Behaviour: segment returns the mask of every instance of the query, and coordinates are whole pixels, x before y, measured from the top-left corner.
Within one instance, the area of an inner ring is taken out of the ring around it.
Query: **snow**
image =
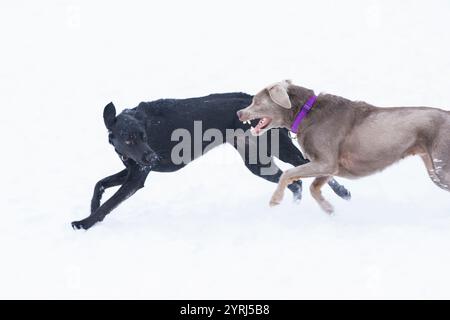
[[[198,96],[216,92],[244,91],[252,94],[268,84],[287,78],[308,87],[383,106],[416,105],[434,106],[449,110],[450,38],[449,1],[431,1],[260,1],[256,2],[166,1],[151,5],[143,1],[127,2],[126,6],[104,1],[47,1],[36,3],[32,1],[1,1],[0,8],[1,57],[0,63],[2,162],[0,245],[0,298],[144,298],[201,299],[398,298],[450,298],[450,206],[449,193],[434,186],[419,158],[409,158],[374,176],[359,180],[337,179],[353,192],[350,203],[338,198],[327,188],[323,191],[337,211],[331,218],[323,213],[308,193],[309,179],[305,180],[303,202],[294,205],[290,192],[278,208],[267,206],[275,185],[253,176],[243,165],[237,153],[229,146],[219,147],[175,174],[151,173],[145,187],[89,232],[71,230],[70,222],[86,217],[95,181],[121,170],[121,163],[109,144],[101,115],[104,106],[112,100],[121,110],[147,100]],[[104,199],[114,191],[107,190]]]

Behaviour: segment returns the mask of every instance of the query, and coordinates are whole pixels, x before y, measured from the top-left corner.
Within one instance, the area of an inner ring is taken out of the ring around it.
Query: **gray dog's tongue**
[[[270,124],[271,120],[270,118],[265,117],[261,119],[257,125],[257,126],[251,129],[251,133],[254,135],[259,135],[261,131],[262,130]]]

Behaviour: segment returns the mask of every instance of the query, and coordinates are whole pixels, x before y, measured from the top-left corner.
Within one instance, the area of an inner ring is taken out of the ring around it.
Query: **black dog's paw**
[[[301,202],[302,198],[302,191],[301,189],[295,192],[293,192],[293,202],[297,204]]]
[[[83,221],[75,221],[71,223],[71,225],[74,230],[78,230],[82,229],[86,230],[85,226],[84,225]]]
[[[288,188],[292,191],[293,195],[293,199],[294,203],[300,203],[300,202],[302,198],[302,184],[301,180],[297,181],[296,181],[289,185]]]
[[[72,222],[71,225],[74,230],[79,230],[83,229],[84,230],[88,230],[94,224],[91,220],[87,219],[83,219],[85,220],[76,221]]]
[[[351,200],[351,195],[350,191],[347,190],[344,186],[340,186],[336,192],[338,196],[345,200]]]

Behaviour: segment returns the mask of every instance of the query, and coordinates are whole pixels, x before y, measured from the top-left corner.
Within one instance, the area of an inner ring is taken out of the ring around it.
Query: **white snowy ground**
[[[121,164],[109,145],[101,116],[103,108],[111,99],[120,109],[135,106],[140,101],[168,97],[191,97],[217,92],[243,91],[254,93],[267,84],[287,78],[308,87],[383,106],[424,105],[450,109],[450,3],[446,1],[248,1],[197,1],[131,2],[121,5],[107,1],[22,1],[0,1],[0,125],[2,176],[0,187],[0,298],[363,298],[450,298],[450,195],[432,185],[419,158],[410,158],[372,177],[354,181],[339,179],[353,194],[352,202],[345,202],[326,189],[326,195],[336,207],[336,215],[328,218],[307,193],[310,180],[305,181],[304,199],[300,205],[293,204],[289,193],[281,206],[270,210],[267,203],[275,186],[248,173],[235,151],[228,146],[220,147],[175,174],[152,173],[143,189],[88,232],[71,230],[70,222],[87,216],[92,189],[97,180],[121,169]]]

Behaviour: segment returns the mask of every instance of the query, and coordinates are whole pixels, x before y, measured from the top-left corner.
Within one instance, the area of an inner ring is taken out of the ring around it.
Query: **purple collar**
[[[306,102],[298,113],[291,127],[291,131],[294,133],[298,133],[298,128],[303,119],[304,119],[313,106],[318,96],[314,95],[313,95]]]

